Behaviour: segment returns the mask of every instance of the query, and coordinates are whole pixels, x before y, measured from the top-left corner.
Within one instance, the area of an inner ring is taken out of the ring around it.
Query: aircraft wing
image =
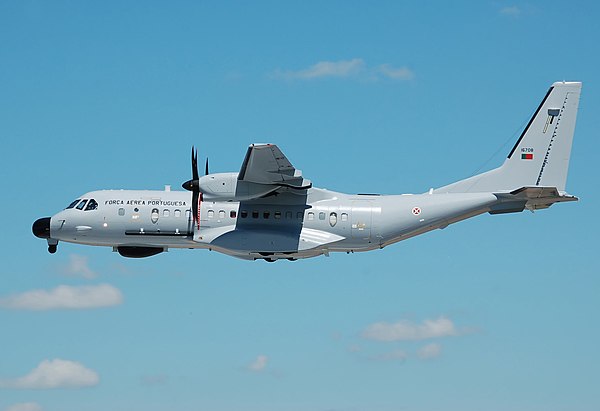
[[[287,158],[277,146],[273,144],[252,144],[249,147],[238,175],[238,180],[256,184],[285,187],[298,190],[306,190],[312,186],[310,180],[304,179],[300,170],[295,169]]]

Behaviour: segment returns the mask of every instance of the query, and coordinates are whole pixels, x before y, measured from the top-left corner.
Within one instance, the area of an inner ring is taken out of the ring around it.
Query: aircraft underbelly
[[[282,231],[267,230],[263,231],[237,230],[232,230],[217,237],[210,242],[211,245],[229,250],[246,252],[255,251],[275,253],[278,252],[292,252],[298,250],[298,237],[289,234]]]
[[[209,245],[237,252],[256,253],[293,253],[322,248],[330,244],[343,240],[344,237],[324,231],[307,228],[303,228],[301,231],[291,232],[290,231],[267,229],[261,230],[256,229],[252,230],[234,229],[216,236],[210,241]]]

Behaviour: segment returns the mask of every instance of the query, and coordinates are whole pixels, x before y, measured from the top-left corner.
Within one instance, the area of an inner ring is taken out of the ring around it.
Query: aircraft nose
[[[41,218],[37,220],[33,223],[32,230],[33,233],[36,237],[44,239],[50,239],[50,225],[51,217],[44,217],[46,218]]]

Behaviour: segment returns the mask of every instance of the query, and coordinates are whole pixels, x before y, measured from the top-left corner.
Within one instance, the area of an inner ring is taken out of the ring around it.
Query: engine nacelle
[[[199,190],[203,195],[203,200],[219,200],[234,198],[237,184],[237,173],[216,173],[206,175],[199,178]]]

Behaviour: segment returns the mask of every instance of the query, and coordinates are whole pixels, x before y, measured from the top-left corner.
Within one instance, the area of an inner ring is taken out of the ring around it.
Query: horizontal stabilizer
[[[499,204],[492,206],[489,214],[497,214],[523,211],[525,208],[532,211],[547,208],[556,203],[563,202],[578,201],[577,197],[569,195],[565,193],[561,194],[556,187],[549,187],[530,186],[526,187],[522,187],[509,193],[495,193],[496,197],[500,200]]]

